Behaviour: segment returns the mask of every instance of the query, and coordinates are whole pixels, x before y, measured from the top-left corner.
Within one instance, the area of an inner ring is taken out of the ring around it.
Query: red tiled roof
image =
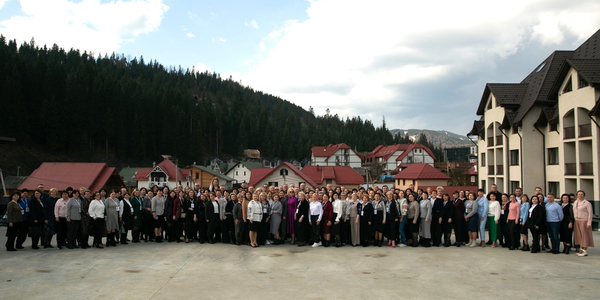
[[[423,145],[419,144],[410,144],[408,148],[395,160],[398,161],[402,161],[413,149],[418,148],[422,149],[425,151],[435,160],[435,157],[431,150],[427,147]]]
[[[175,180],[181,181],[189,176],[191,171],[187,169],[177,168],[177,175],[175,169],[175,165],[170,159],[165,159],[154,168],[145,168],[139,169],[136,173],[134,180],[137,181],[145,181],[149,180],[148,176],[150,175],[151,171],[158,167],[168,176],[168,181],[177,181]]]
[[[352,149],[348,145],[344,143],[339,143],[341,144],[337,144],[333,145],[331,144],[327,146],[315,146],[311,148],[312,155],[315,157],[329,157],[334,154],[337,150],[342,149]]]
[[[418,163],[416,164],[412,164],[407,167],[392,178],[396,179],[450,179],[450,177],[426,163]]]
[[[478,175],[478,173],[479,172],[475,171],[475,166],[473,166],[467,171],[467,175]]]
[[[351,167],[347,166],[306,166],[300,171],[312,180],[317,183],[321,184],[324,180],[329,179],[333,179],[338,184],[364,184],[364,180],[362,176],[355,170]]]
[[[318,186],[314,181],[299,170],[293,165],[287,162],[283,162],[275,168],[255,168],[251,170],[251,174],[249,182],[249,186],[255,186],[265,178],[283,166],[288,168],[302,178],[308,184],[314,188]]]
[[[109,178],[114,173],[115,168],[109,167],[104,163],[75,163],[53,162],[44,162],[20,185],[19,189],[25,188],[31,190],[36,189],[39,184],[43,184],[47,189],[54,188],[59,190],[63,190],[70,186],[75,189],[81,187],[85,187],[93,191],[96,191],[105,186]],[[117,176],[121,180],[121,176]]]

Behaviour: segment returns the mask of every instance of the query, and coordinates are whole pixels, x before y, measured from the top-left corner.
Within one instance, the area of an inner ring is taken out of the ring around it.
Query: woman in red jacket
[[[333,223],[333,208],[332,204],[329,200],[328,194],[323,194],[322,198],[323,212],[323,216],[321,222],[320,221],[321,226],[321,230],[323,234],[323,240],[324,238],[323,245],[325,247],[330,247],[330,241],[331,231]]]

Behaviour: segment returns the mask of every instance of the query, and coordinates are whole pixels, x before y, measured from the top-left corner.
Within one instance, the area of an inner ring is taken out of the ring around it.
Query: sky
[[[600,28],[600,0],[510,0],[498,1],[476,0],[431,0],[417,1],[395,0],[284,0],[209,1],[201,0],[128,0],[111,1],[89,0],[0,0],[0,34],[19,43],[34,39],[37,45],[57,45],[66,49],[74,48],[100,55],[118,53],[130,58],[159,61],[163,66],[214,72],[253,88],[285,99],[307,109],[312,107],[317,115],[324,115],[327,109],[343,118],[358,116],[380,126],[384,117],[388,128],[445,130],[464,135],[471,129],[486,82],[519,82],[555,50],[574,50]]]

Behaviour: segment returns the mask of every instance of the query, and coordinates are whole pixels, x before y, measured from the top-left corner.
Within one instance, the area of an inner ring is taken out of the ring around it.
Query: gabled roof
[[[222,173],[225,174],[226,174],[233,169],[239,164],[243,165],[245,167],[249,170],[253,170],[255,168],[262,168],[263,166],[263,164],[259,162],[251,162],[245,161],[241,161],[233,164],[230,164],[227,170]]]
[[[447,180],[451,178],[450,177],[426,163],[419,163],[415,164],[411,164],[405,169],[400,172],[393,177],[395,179],[443,179]]]
[[[85,187],[93,191],[96,191],[105,186],[109,178],[114,174],[116,180],[120,181],[122,187],[124,184],[114,167],[109,167],[104,163],[72,163],[50,162],[44,162],[20,185],[19,189],[26,188],[30,190],[36,189],[38,184],[42,184],[49,189],[56,188],[59,190],[63,190],[70,186],[74,188]]]
[[[168,181],[175,181],[177,180],[181,181],[187,178],[190,174],[190,170],[178,168],[176,173],[176,166],[172,161],[168,159],[164,159],[161,163],[152,168],[148,168],[138,169],[135,176],[134,180],[139,181],[146,181],[150,179],[149,176],[154,170],[158,171],[162,171],[164,173],[168,176]]]
[[[485,131],[485,121],[480,121],[482,120],[478,121],[474,121],[473,126],[470,132],[466,134],[468,135],[466,136],[472,136],[476,135],[483,139]]]
[[[126,181],[134,181],[134,179],[136,172],[141,168],[137,167],[126,167],[120,170],[119,174],[122,178],[123,176],[123,180]]]
[[[192,168],[196,168],[206,172],[215,176],[231,182],[235,181],[235,179],[220,173],[213,170],[208,167],[199,165],[191,165],[185,168],[187,169]]]
[[[315,146],[311,148],[311,152],[313,157],[329,157],[334,154],[337,150],[342,149],[351,149],[351,147],[344,143],[339,143],[341,144],[334,144],[336,145],[331,144],[327,146]]]
[[[553,124],[557,124],[558,122],[558,109],[556,104],[555,106],[551,107],[546,107],[541,110],[538,118],[534,125],[536,126],[543,127],[550,123]]]
[[[558,95],[560,91],[560,88],[568,73],[571,68],[575,69],[580,76],[592,86],[596,86],[600,85],[600,59],[567,59],[560,69],[557,79],[551,89],[548,100],[557,101]]]
[[[10,190],[14,190],[19,189],[19,188],[28,177],[29,176],[8,176],[4,178],[4,182],[6,189]]]
[[[321,184],[325,180],[330,179],[334,180],[338,184],[355,185],[364,184],[364,179],[356,170],[351,167],[347,166],[306,166],[300,171],[303,173],[316,183]]]
[[[288,168],[293,172],[302,178],[306,183],[310,185],[314,188],[318,185],[311,179],[299,170],[292,164],[285,162],[283,162],[274,168],[254,168],[251,173],[251,176],[249,182],[249,186],[254,186],[273,173],[277,170],[284,166]]]
[[[365,158],[375,158],[382,157],[386,161],[393,155],[398,151],[403,151],[403,153],[399,156],[397,160],[402,160],[411,150],[415,148],[419,148],[424,149],[435,161],[435,157],[432,152],[429,148],[420,144],[396,144],[394,145],[388,145],[390,146],[381,145],[377,146],[374,150],[365,156]]]
[[[432,151],[427,147],[423,145],[419,144],[410,144],[406,150],[395,160],[397,161],[401,161],[414,149],[422,149],[425,151],[435,160],[435,157]]]
[[[501,106],[519,105],[523,98],[528,86],[527,84],[515,83],[487,83],[480,101],[480,104],[477,111],[477,115],[483,115],[488,101],[489,95],[493,94],[496,99],[497,104]]]
[[[501,125],[503,129],[508,129],[515,125],[515,120],[517,113],[518,112],[512,111],[508,111],[510,112],[505,112],[505,115],[503,121]]]

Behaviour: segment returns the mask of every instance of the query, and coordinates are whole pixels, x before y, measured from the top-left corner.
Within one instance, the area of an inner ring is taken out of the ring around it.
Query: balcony
[[[563,135],[564,139],[571,139],[575,138],[575,127],[573,126],[569,126],[571,127],[564,127],[564,131]]]
[[[503,145],[503,136],[499,135],[500,136],[496,136],[496,146]]]
[[[503,170],[503,165],[496,165],[496,175],[504,175]]]
[[[579,137],[590,137],[591,135],[591,124],[586,124],[582,125],[579,125]]]
[[[580,163],[580,175],[593,175],[593,163]]]
[[[493,147],[494,145],[494,138],[492,137],[488,137],[487,142],[487,146],[489,147]]]
[[[576,163],[565,163],[565,175],[576,175]]]
[[[494,172],[494,165],[490,165],[486,168],[488,168],[488,175],[492,175],[496,174]]]

